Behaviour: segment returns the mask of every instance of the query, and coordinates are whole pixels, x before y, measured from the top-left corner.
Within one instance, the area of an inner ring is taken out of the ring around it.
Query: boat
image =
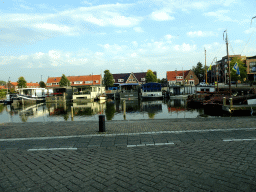
[[[163,95],[161,89],[161,84],[159,83],[146,83],[141,86],[141,98],[144,100],[156,100],[163,99]]]
[[[4,99],[3,102],[5,105],[8,105],[13,103],[13,100],[19,99],[18,98],[17,94],[7,94],[6,97],[5,101]]]
[[[45,101],[46,93],[46,89],[44,88],[21,88],[17,90],[19,91],[18,92],[17,97],[13,98],[12,100],[12,104],[14,105],[25,104],[29,104],[40,103]]]

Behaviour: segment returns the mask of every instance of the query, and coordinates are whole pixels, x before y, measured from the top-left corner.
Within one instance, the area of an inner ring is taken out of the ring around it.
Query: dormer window
[[[145,78],[141,78],[141,81],[145,81]]]
[[[124,82],[124,79],[118,79],[118,82]]]

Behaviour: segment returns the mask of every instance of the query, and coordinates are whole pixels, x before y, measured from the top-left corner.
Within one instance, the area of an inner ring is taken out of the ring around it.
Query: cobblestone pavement
[[[174,119],[152,120],[138,120],[116,121],[106,121],[106,134],[129,133],[154,132],[157,131],[174,131],[191,130],[233,128],[238,128],[255,127],[256,123],[256,118],[254,117],[235,118],[235,117],[223,117],[219,118],[206,118],[184,119]],[[81,121],[77,122],[58,122],[36,123],[8,123],[0,124],[0,139],[11,138],[43,137],[62,136],[79,135],[98,134],[99,128],[99,123],[94,121]]]
[[[256,135],[255,118],[232,119],[217,119],[178,120],[124,121],[106,122],[107,134],[98,134],[98,123],[92,124],[85,122],[49,123],[4,124],[0,126],[1,133],[0,146],[0,191],[112,191],[233,191],[256,191]],[[31,133],[25,131],[33,131]]]

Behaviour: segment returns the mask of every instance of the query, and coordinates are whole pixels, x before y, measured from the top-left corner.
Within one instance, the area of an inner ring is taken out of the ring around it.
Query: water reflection
[[[98,102],[78,103],[47,103],[27,106],[13,107],[2,105],[0,105],[0,122],[34,122],[57,121],[88,121],[86,120],[98,121],[98,115],[105,114],[107,121],[116,120],[129,120],[152,119],[186,118],[196,118],[204,114],[204,109],[191,109],[187,107],[186,99],[170,99],[172,100],[150,101],[130,100],[125,101],[126,112],[124,117],[124,108],[123,101],[114,101],[102,103]],[[73,114],[71,111],[71,106],[73,109]]]

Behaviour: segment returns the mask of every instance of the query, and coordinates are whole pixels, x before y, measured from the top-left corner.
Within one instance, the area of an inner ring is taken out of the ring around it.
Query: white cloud
[[[227,13],[229,13],[229,10],[217,10],[219,11],[205,13],[204,15],[207,16],[215,17],[220,21],[224,21],[237,22],[237,20],[231,19],[228,15],[227,17]]]
[[[255,27],[251,27],[253,28],[249,28],[249,29],[244,31],[244,33],[249,34],[255,31],[256,29]]]
[[[134,47],[138,47],[138,43],[135,41],[133,41],[132,44]]]
[[[187,32],[187,35],[191,37],[206,37],[213,36],[217,36],[217,33],[215,33],[211,31],[203,31],[205,32],[201,31],[193,31],[195,32],[190,31],[192,32]]]
[[[136,53],[132,53],[131,56],[132,57],[136,57],[138,55]]]
[[[181,51],[186,52],[195,51],[196,49],[196,45],[192,45],[184,43],[181,45],[175,45],[174,48],[176,51]]]
[[[151,15],[151,17],[153,20],[160,21],[174,20],[174,17],[170,16],[167,12],[163,11],[155,11],[157,12],[153,12]]]
[[[133,28],[135,32],[141,33],[144,32],[142,28],[140,27],[135,27]]]
[[[170,35],[165,35],[165,38],[168,40],[175,38],[174,36]]]

